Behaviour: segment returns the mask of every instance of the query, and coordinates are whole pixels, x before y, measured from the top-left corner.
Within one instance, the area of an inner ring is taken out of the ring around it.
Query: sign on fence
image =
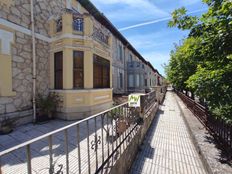
[[[136,94],[132,94],[130,96],[129,94],[128,100],[129,98],[128,104],[129,102],[129,107],[140,107],[140,96],[142,95]]]

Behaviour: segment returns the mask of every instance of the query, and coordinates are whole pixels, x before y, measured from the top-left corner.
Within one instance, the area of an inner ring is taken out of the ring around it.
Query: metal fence
[[[213,135],[223,147],[226,150],[230,152],[232,152],[232,124],[230,124],[224,121],[223,119],[217,118],[213,116],[209,113],[207,108],[199,103],[192,99],[188,96],[182,93],[183,92],[176,91],[177,94],[182,100],[185,104],[191,111],[199,120]],[[232,157],[232,153],[230,156]]]
[[[140,114],[138,109],[128,107],[128,103],[122,104],[92,116],[59,129],[43,135],[4,151],[0,152],[0,174],[13,173],[17,172],[18,174],[45,173],[53,174],[72,173],[108,173],[118,158],[128,146],[140,126],[138,122]],[[144,96],[146,101],[143,105],[147,110],[155,101],[155,93],[150,93]]]
[[[149,110],[153,103],[156,102],[157,98],[156,100],[156,92],[154,91],[151,92],[141,97],[141,104],[142,112],[145,113]]]

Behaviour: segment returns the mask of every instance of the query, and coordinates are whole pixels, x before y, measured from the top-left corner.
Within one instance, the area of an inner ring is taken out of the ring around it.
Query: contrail
[[[130,29],[139,27],[152,24],[160,22],[165,21],[172,19],[172,17],[170,16],[168,17],[162,18],[150,21],[137,24],[126,27],[120,28],[119,31],[123,31],[128,30]],[[202,9],[198,10],[192,11],[188,13],[186,14],[188,15],[196,13],[201,12],[208,10],[209,9]]]

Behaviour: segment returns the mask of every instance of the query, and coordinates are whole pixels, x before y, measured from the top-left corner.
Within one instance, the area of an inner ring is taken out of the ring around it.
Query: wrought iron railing
[[[185,104],[190,110],[206,128],[209,130],[222,146],[224,149],[231,153],[232,151],[232,124],[228,123],[224,120],[220,118],[217,118],[210,114],[207,108],[194,100],[185,94],[179,91],[176,91],[177,94],[182,100]],[[230,156],[232,157],[232,153]]]
[[[139,127],[138,123],[136,122],[138,113],[136,109],[130,108],[128,107],[128,103],[125,103],[105,111],[69,125],[43,135],[9,149],[0,152],[0,173],[13,173],[17,172],[18,174],[25,173],[31,174],[32,173],[47,173],[51,174],[72,173],[98,173],[102,172],[107,173],[116,160],[129,144]]]
[[[157,99],[156,98],[156,92],[154,91],[151,92],[141,97],[141,104],[142,112],[145,113],[149,110],[151,106],[155,103]]]

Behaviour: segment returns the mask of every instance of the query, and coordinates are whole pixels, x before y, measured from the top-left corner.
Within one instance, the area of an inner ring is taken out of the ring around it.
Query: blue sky
[[[168,20],[164,20],[170,17],[172,11],[176,9],[184,6],[190,12],[194,12],[194,15],[199,15],[203,13],[207,7],[199,0],[91,0],[92,3],[116,26],[127,39],[138,51],[146,60],[150,61],[155,68],[162,74],[164,75],[164,71],[162,66],[165,62],[167,64],[170,56],[169,55],[170,51],[174,48],[173,43],[179,43],[179,41],[188,35],[188,31],[182,31],[175,28],[168,28],[167,26]],[[132,26],[139,24],[141,26],[135,27]],[[147,22],[150,22],[150,24],[142,25]]]

